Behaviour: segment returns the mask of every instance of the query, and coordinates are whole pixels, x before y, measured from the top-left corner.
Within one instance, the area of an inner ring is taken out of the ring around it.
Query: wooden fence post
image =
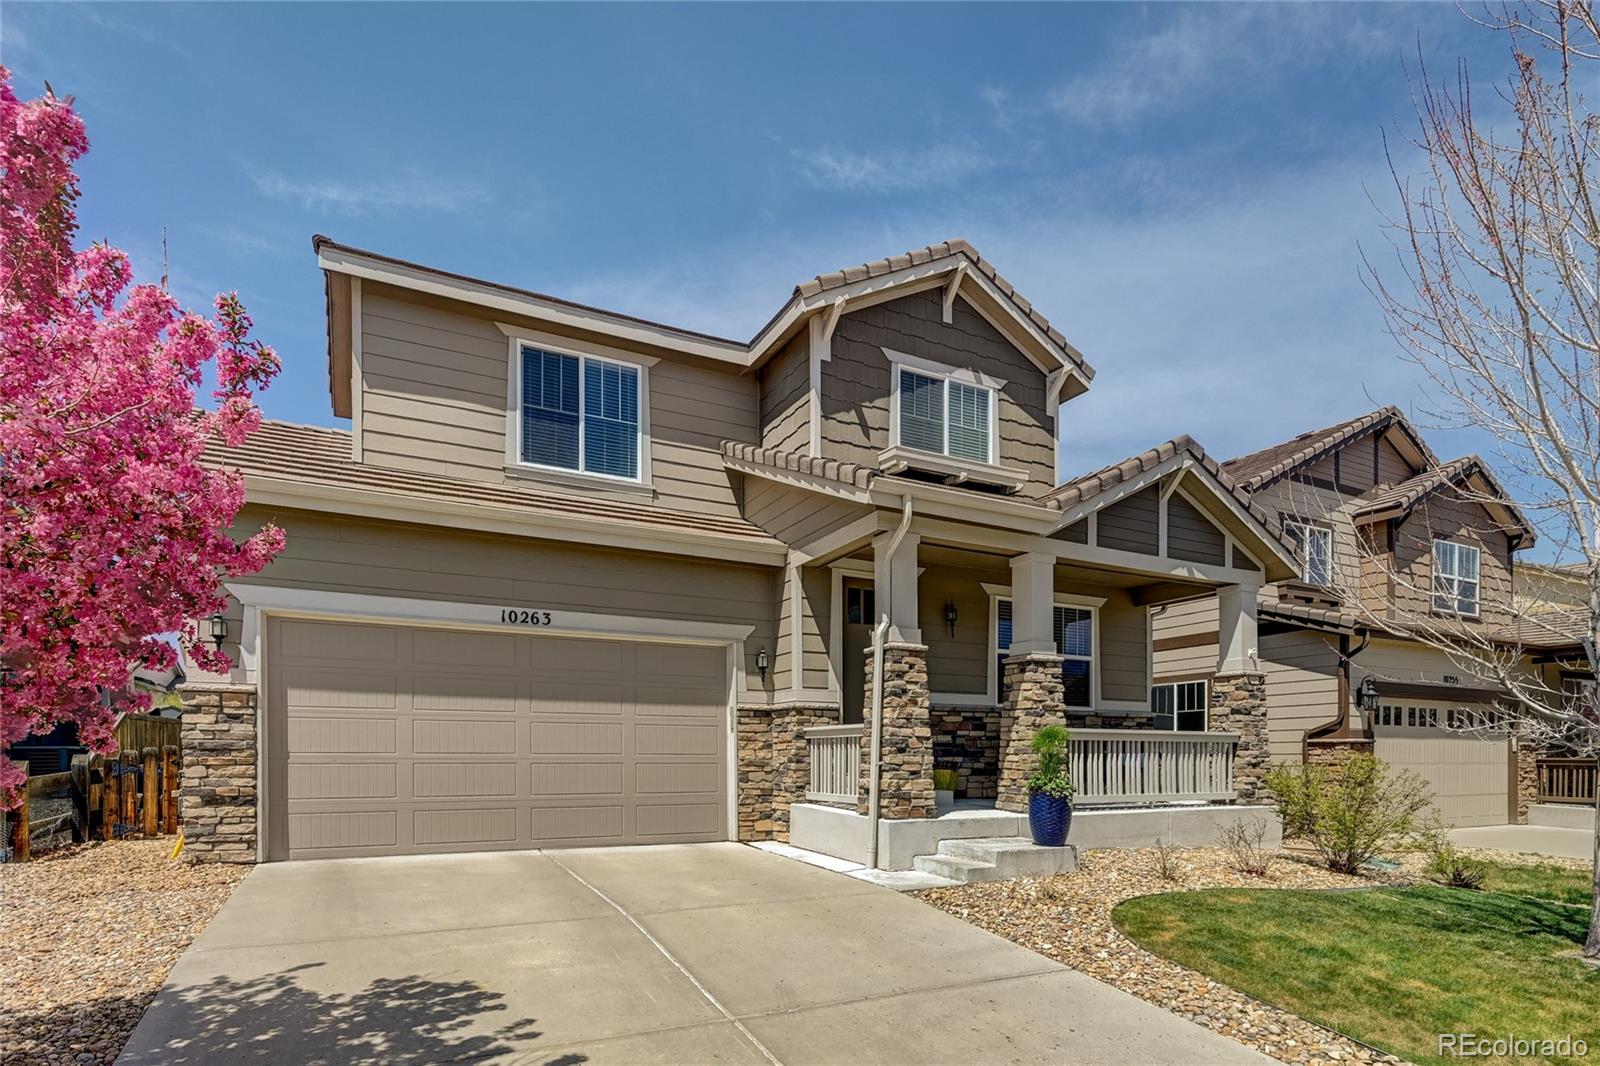
[[[30,857],[30,802],[26,777],[21,786],[21,803],[10,815],[10,844],[12,855],[11,862],[28,862]],[[26,776],[27,768],[26,763],[19,763],[22,767]]]
[[[178,768],[177,747],[173,745],[165,745],[162,751],[161,786],[161,796],[162,830],[163,834],[173,834],[177,832],[178,791]]]
[[[122,812],[119,820],[126,828],[129,836],[138,830],[137,816],[138,784],[136,775],[138,766],[138,757],[134,751],[122,751],[120,757],[123,771],[122,778]]]
[[[160,786],[158,778],[158,749],[154,747],[145,747],[142,752],[143,770],[141,807],[143,834],[147,838],[156,836],[159,829],[158,815],[160,804]]]
[[[118,780],[114,775],[114,761],[109,757],[96,756],[94,760],[98,763],[101,779],[100,805],[101,819],[101,840],[112,841],[119,807],[118,794]]]

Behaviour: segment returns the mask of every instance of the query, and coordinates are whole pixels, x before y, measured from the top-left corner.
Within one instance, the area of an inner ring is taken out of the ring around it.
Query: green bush
[[[1421,814],[1432,806],[1428,784],[1414,771],[1396,771],[1368,752],[1349,752],[1335,765],[1275,766],[1268,771],[1264,783],[1279,801],[1286,837],[1307,841],[1331,870],[1354,874],[1381,850],[1408,844]]]
[[[1066,769],[1066,758],[1071,734],[1062,725],[1047,725],[1036,731],[1031,742],[1032,750],[1039,755],[1039,766],[1026,782],[1030,794],[1041,794],[1059,798],[1070,799],[1075,791]]]
[[[1447,828],[1436,814],[1421,825],[1416,834],[1417,845],[1427,856],[1425,872],[1429,878],[1445,886],[1473,890],[1481,889],[1490,872],[1490,865],[1485,861],[1469,857],[1460,851],[1449,838]]]

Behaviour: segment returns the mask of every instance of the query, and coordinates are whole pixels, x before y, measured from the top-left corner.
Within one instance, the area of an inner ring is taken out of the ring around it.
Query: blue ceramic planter
[[[1029,826],[1033,841],[1038,846],[1063,847],[1070,828],[1072,810],[1069,799],[1053,797],[1043,794],[1031,794],[1029,798]]]

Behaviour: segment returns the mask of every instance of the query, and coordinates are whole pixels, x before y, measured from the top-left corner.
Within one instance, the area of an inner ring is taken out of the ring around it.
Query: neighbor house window
[[[523,344],[521,351],[520,387],[519,459],[522,464],[629,480],[640,479],[641,374],[638,367],[590,356],[567,355]]]
[[[1331,585],[1333,576],[1332,555],[1332,530],[1326,527],[1288,519],[1284,525],[1285,533],[1294,545],[1302,561],[1302,579],[1308,583],[1321,586]]]
[[[1477,616],[1479,608],[1479,572],[1480,550],[1472,546],[1436,539],[1433,543],[1433,603],[1435,610],[1469,616]]]
[[[1154,717],[1153,727],[1158,730],[1177,731],[1206,731],[1207,682],[1196,681],[1156,684],[1151,688],[1151,707]]]
[[[996,398],[992,389],[898,366],[898,441],[904,447],[990,464],[993,454],[993,417]]]
[[[1053,635],[1057,652],[1062,655],[1063,702],[1068,708],[1091,709],[1093,702],[1094,644],[1095,636],[1094,613],[1092,608],[1056,604],[1053,608]],[[996,619],[997,678],[1004,679],[1004,659],[1009,657],[1013,631],[1012,600],[1003,598],[997,600]]]

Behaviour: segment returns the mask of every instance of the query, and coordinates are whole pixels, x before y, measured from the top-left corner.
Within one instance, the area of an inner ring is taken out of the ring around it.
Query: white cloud
[[[874,153],[854,152],[826,147],[798,154],[811,180],[818,185],[875,192],[897,192],[949,185],[987,170],[992,166],[992,157],[970,144],[944,143],[918,149],[888,150]]]
[[[1347,6],[1243,4],[1186,6],[1157,28],[1114,49],[1098,68],[1075,76],[1050,92],[1047,102],[1068,121],[1085,125],[1123,125],[1154,113],[1175,110],[1219,86],[1258,80],[1265,72],[1294,65],[1302,68],[1320,54],[1345,65],[1375,55],[1398,53],[1405,43],[1382,23],[1370,21],[1371,13],[1357,13]]]
[[[342,180],[334,178],[292,178],[272,170],[256,170],[251,176],[259,192],[272,199],[299,204],[305,208],[350,214],[359,214],[373,211],[418,210],[441,212],[457,212],[485,205],[493,199],[488,188],[474,181],[429,175],[414,169],[407,169],[387,177],[369,180]]]

